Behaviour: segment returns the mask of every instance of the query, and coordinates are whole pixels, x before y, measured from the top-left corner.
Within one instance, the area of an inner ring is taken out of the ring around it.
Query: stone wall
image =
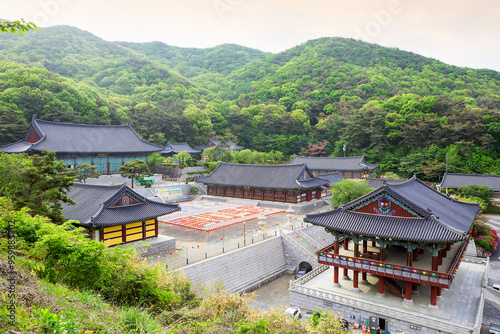
[[[133,246],[137,249],[137,253],[140,258],[148,258],[153,257],[162,256],[175,250],[176,246],[176,240],[173,238],[169,238],[168,240],[160,241],[153,239],[150,241],[145,241],[151,245],[151,247],[144,245],[140,244]]]
[[[274,237],[249,246],[191,265],[185,267],[181,269],[192,282],[195,286],[198,283],[207,283],[215,281],[221,281],[226,289],[231,292],[240,292],[249,291],[262,284],[282,274],[286,271],[286,263],[283,249],[283,245],[280,237]]]
[[[291,268],[293,268],[293,272],[297,271],[300,263],[305,262],[309,263],[314,270],[319,265],[317,261],[317,257],[314,257],[307,253],[306,249],[301,250],[295,242],[291,239],[284,237],[282,238],[284,253],[286,264]]]

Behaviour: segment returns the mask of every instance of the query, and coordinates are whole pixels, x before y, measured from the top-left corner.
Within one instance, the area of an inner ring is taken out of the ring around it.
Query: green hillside
[[[233,44],[225,44],[210,48],[203,49],[197,48],[182,48],[168,45],[161,42],[140,43],[118,42],[118,44],[144,54],[152,59],[176,69],[185,77],[191,77],[210,72],[214,72],[226,75],[252,62],[265,59],[271,53],[266,53],[261,51]]]
[[[27,122],[33,113],[42,114],[41,118],[60,121],[65,119],[64,110],[83,116],[73,121],[93,123],[106,123],[106,113],[99,119],[97,110],[103,106],[108,108],[110,123],[131,121],[133,126],[143,138],[161,144],[167,141],[186,141],[196,146],[212,136],[224,136],[248,148],[263,151],[279,150],[286,155],[297,154],[343,155],[342,146],[346,142],[348,156],[366,154],[368,161],[381,164],[381,171],[396,171],[405,176],[413,175],[434,180],[445,171],[444,163],[448,153],[448,171],[500,174],[500,72],[457,67],[409,52],[344,38],[320,38],[276,54],[269,54],[241,46],[228,44],[206,49],[172,47],[160,42],[144,43],[107,42],[91,34],[72,27],[41,28],[39,34],[30,33],[23,37],[6,34],[0,37],[0,60],[24,63],[33,68],[4,62],[0,65],[11,70],[2,72],[0,103],[0,125],[9,123],[6,114],[14,112]],[[10,96],[33,95],[36,89],[51,92],[61,111],[54,114],[53,107],[42,99],[23,104]],[[15,71],[22,71],[27,78],[32,73],[42,77],[39,84],[13,78]],[[45,84],[54,85],[53,80],[63,80],[75,89],[49,90]],[[98,108],[72,102],[81,100],[80,94],[86,94]],[[14,139],[0,129],[0,142],[5,143]],[[84,93],[92,89],[94,94]]]

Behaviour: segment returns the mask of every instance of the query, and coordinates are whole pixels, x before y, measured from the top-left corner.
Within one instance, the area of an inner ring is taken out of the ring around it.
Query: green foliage
[[[68,311],[57,314],[52,312],[48,309],[39,308],[35,310],[34,315],[39,318],[41,326],[42,333],[53,334],[78,334],[81,330],[81,326],[80,326],[72,313]]]
[[[21,21],[8,21],[4,20],[0,21],[0,30],[4,33],[8,33],[8,32],[16,34],[19,34],[19,32],[23,35],[28,31],[39,31],[38,27],[32,22],[27,22],[26,23],[24,19],[19,20]]]
[[[148,156],[148,165],[156,167],[156,166],[160,166],[164,160],[164,158],[157,152],[155,152]]]
[[[158,144],[170,141],[200,144],[210,138],[225,136],[252,151],[267,152],[278,150],[287,156],[306,152],[310,148],[310,155],[343,156],[342,145],[347,144],[347,156],[365,155],[368,162],[380,164],[380,172],[395,171],[402,177],[416,176],[436,182],[445,170],[448,155],[448,172],[500,174],[500,76],[497,72],[456,67],[408,52],[344,38],[319,38],[274,55],[235,45],[223,45],[206,49],[177,48],[160,43],[111,43],[72,27],[50,27],[37,34],[27,33],[25,37],[7,34],[0,36],[0,145],[22,139],[33,114],[37,114],[40,119],[88,124],[125,124],[128,120],[141,137]],[[207,155],[209,161],[250,161],[249,155],[238,158],[236,151]],[[266,161],[274,159],[255,155],[254,161]]]
[[[39,155],[28,156],[24,154],[8,154],[0,153],[0,196],[11,197],[15,209],[20,209],[24,207],[29,208],[30,212],[48,217],[57,222],[62,222],[65,220],[62,214],[62,203],[75,203],[66,195],[70,187],[74,182],[73,178],[62,173],[66,170],[64,162],[55,160],[55,152],[49,152],[45,150]]]
[[[470,197],[463,197],[459,196],[456,198],[460,201],[468,203],[475,203],[480,204],[481,208],[482,212],[483,211],[488,207],[488,203],[486,202],[481,198],[472,196]]]
[[[496,205],[494,205],[490,203],[485,210],[483,210],[484,213],[495,214],[500,214],[500,206]]]
[[[99,167],[85,163],[76,166],[76,172],[77,170],[76,178],[82,181],[86,182],[86,179],[91,178],[98,178],[102,175],[100,173],[95,170]]]
[[[343,180],[339,182],[334,184],[330,187],[332,202],[332,206],[338,206],[352,201],[368,193],[375,188],[369,188],[367,180],[360,181],[356,181],[347,179],[343,179]]]
[[[133,160],[135,161],[130,161],[125,163],[124,165],[120,166],[119,170],[122,177],[130,178],[132,181],[132,189],[133,187],[133,179],[136,178],[140,180],[141,180],[145,177],[143,176],[147,176],[151,175],[151,173],[145,161],[139,160]]]
[[[194,186],[191,186],[190,189],[190,191],[189,191],[191,195],[197,195],[199,192],[198,187]]]
[[[457,193],[458,195],[470,198],[477,198],[481,199],[481,203],[484,203],[486,207],[490,202],[491,197],[492,197],[494,192],[487,187],[489,186],[483,185],[477,185],[473,184],[465,187],[458,188]]]
[[[480,238],[476,238],[475,241],[476,245],[483,248],[491,254],[493,254],[494,250],[494,246],[493,243],[487,241]]]
[[[196,296],[190,291],[190,283],[186,281],[177,273],[167,273],[164,267],[159,265],[152,267],[137,261],[134,248],[115,247],[111,250],[102,243],[86,238],[82,228],[76,228],[69,222],[57,226],[38,216],[32,217],[24,212],[11,211],[9,201],[3,200],[0,211],[5,213],[0,219],[0,225],[4,231],[9,223],[14,217],[16,222],[14,230],[21,244],[27,256],[25,260],[28,266],[41,277],[52,283],[60,282],[74,288],[92,290],[102,294],[106,299],[125,305],[146,307],[156,313],[173,308],[197,302]]]

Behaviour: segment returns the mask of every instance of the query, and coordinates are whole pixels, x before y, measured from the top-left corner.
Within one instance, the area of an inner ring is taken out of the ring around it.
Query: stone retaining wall
[[[192,282],[195,285],[199,283],[207,283],[221,281],[226,289],[231,292],[237,292],[248,291],[271,278],[276,277],[287,269],[281,237],[271,237],[270,239],[224,254],[215,257],[192,265],[187,266],[181,269]]]

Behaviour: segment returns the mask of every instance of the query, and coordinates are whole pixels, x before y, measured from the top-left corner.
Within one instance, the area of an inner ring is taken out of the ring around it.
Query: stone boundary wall
[[[235,250],[195,264],[187,266],[181,269],[192,282],[195,285],[200,283],[204,284],[221,281],[226,289],[231,292],[240,292],[249,291],[265,282],[282,274],[287,270],[281,237],[271,237],[271,238],[249,246]]]
[[[161,256],[165,254],[170,252],[176,248],[176,239],[167,240],[162,242],[155,243],[151,245],[152,247],[141,245],[136,246],[138,257],[141,258],[155,257],[159,255]]]

